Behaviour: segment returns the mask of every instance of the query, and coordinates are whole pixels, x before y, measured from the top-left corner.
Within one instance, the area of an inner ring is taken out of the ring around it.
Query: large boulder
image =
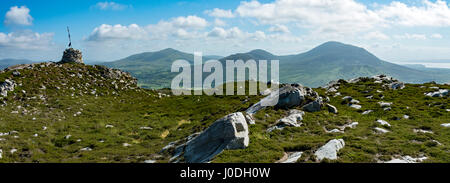
[[[319,161],[320,161],[326,158],[327,159],[334,160],[338,158],[337,155],[338,151],[344,147],[345,145],[345,143],[343,139],[335,139],[331,140],[326,144],[320,148],[315,152],[315,155]]]
[[[273,92],[268,96],[263,99],[246,110],[246,113],[253,114],[266,107],[262,103],[268,103],[275,104],[275,108],[287,109],[303,105],[306,101],[308,96],[313,98],[319,95],[310,88],[304,87],[298,84],[292,84],[288,85],[282,87],[278,89],[278,92]]]
[[[202,132],[198,135],[188,140],[186,143],[176,147],[174,153],[176,158],[182,154],[185,162],[190,163],[203,163],[209,161],[225,149],[241,149],[246,148],[249,144],[249,132],[246,120],[244,116],[241,112],[237,112],[228,115],[214,122],[209,128]]]
[[[14,81],[6,79],[4,82],[0,82],[0,96],[7,97],[8,90],[9,91],[14,91],[14,89],[16,85]]]
[[[322,100],[320,97],[319,98],[303,106],[303,110],[309,112],[317,112],[321,110]]]
[[[60,62],[58,63],[83,63],[82,54],[83,53],[79,50],[71,48],[69,48],[64,51],[63,56]]]

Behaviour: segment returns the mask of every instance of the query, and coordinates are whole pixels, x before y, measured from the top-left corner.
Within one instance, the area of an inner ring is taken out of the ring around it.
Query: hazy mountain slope
[[[357,47],[336,42],[327,42],[303,54],[280,57],[280,77],[282,81],[289,82],[299,82],[308,86],[320,86],[331,80],[340,78],[347,79],[363,76],[370,76],[378,74],[384,74],[392,76],[406,82],[417,83],[421,83],[431,81],[445,82],[449,80],[450,76],[445,76],[445,73],[438,73],[418,70],[386,62],[379,59],[375,56],[364,49]]]
[[[179,73],[171,73],[170,71],[172,63],[176,60],[182,59],[193,63],[194,59],[193,54],[184,53],[174,49],[168,48],[163,50],[155,52],[147,52],[133,55],[116,61],[103,63],[102,65],[105,65],[109,67],[116,68],[129,72],[140,81],[139,84],[141,87],[150,88],[159,88],[170,87],[171,79]],[[219,56],[212,56],[210,57],[207,56],[203,57],[203,62],[204,62],[210,59],[217,59]]]
[[[443,70],[420,70],[399,65],[380,60],[379,58],[362,48],[337,42],[327,42],[307,52],[295,55],[277,56],[260,49],[251,51],[247,53],[237,53],[218,60],[225,64],[225,60],[242,60],[246,61],[250,59],[257,60],[266,60],[270,61],[275,59],[280,61],[280,78],[281,82],[291,82],[300,83],[307,86],[314,87],[320,86],[325,84],[332,80],[341,79],[348,79],[363,76],[371,76],[379,74],[384,74],[392,76],[406,82],[413,83],[420,83],[434,81],[441,83],[450,82],[450,72]],[[104,63],[107,66],[124,70],[129,72],[134,76],[139,79],[139,85],[143,87],[152,88],[156,88],[169,87],[172,79],[178,73],[170,73],[172,62],[178,59],[183,59],[193,63],[193,55],[175,50],[170,48],[156,52],[149,52],[133,55],[117,61]],[[217,59],[217,56],[210,57],[206,56],[202,60]]]
[[[3,69],[14,65],[23,64],[28,64],[33,62],[31,60],[21,59],[1,59],[0,62],[0,69]]]

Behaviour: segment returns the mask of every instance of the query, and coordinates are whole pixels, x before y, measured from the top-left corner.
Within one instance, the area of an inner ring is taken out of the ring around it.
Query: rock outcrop
[[[296,110],[297,109],[292,109],[291,111],[290,109],[288,116],[285,117],[278,120],[276,125],[271,127],[267,129],[267,132],[270,132],[276,129],[278,129],[280,130],[287,126],[298,127],[302,124],[301,122],[303,119],[303,115],[306,114],[302,111]]]
[[[335,139],[331,140],[326,144],[320,148],[315,152],[315,155],[319,161],[320,161],[326,158],[326,159],[335,160],[338,158],[337,155],[338,151],[344,147],[345,145],[345,143],[343,139]]]
[[[7,97],[8,91],[14,91],[14,89],[16,85],[14,81],[6,79],[4,82],[0,82],[0,96],[5,97]]]
[[[237,112],[228,115],[214,122],[211,126],[201,133],[193,135],[187,138],[187,142],[176,147],[175,147],[174,143],[167,145],[162,151],[166,151],[173,150],[173,157],[171,158],[172,162],[178,162],[183,161],[189,163],[202,163],[207,162],[226,149],[242,149],[247,147],[249,143],[248,128],[246,120],[244,116],[241,112]]]
[[[323,103],[321,97],[318,97],[317,99],[303,106],[303,110],[309,112],[317,112],[321,110],[321,106]]]
[[[446,89],[439,89],[439,91],[427,93],[425,93],[426,96],[435,97],[441,97],[448,96],[448,90]]]
[[[58,63],[83,63],[82,54],[83,53],[79,50],[71,48],[69,48],[64,51],[61,61]]]
[[[308,98],[315,98],[319,95],[310,88],[304,87],[298,84],[292,84],[288,85],[282,87],[278,89],[278,92],[273,92],[268,96],[263,99],[246,110],[246,113],[253,114],[266,107],[262,104],[266,102],[269,103],[273,103],[277,105],[273,106],[276,108],[287,109],[302,105],[306,103]]]

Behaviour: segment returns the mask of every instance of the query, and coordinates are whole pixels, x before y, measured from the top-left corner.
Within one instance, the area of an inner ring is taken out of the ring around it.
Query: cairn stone
[[[71,48],[69,48],[64,51],[63,56],[60,62],[58,63],[83,63],[82,54],[83,53],[79,50]]]

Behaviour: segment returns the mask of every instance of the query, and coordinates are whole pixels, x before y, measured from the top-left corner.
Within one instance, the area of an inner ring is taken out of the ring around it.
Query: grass
[[[0,74],[0,81],[9,78],[21,84],[4,99],[7,104],[0,107],[0,132],[18,131],[17,133],[0,137],[0,147],[3,151],[3,157],[0,162],[141,162],[152,158],[166,163],[169,158],[156,155],[168,143],[178,140],[205,129],[218,119],[230,113],[243,111],[253,104],[260,100],[262,96],[179,96],[159,97],[159,93],[171,94],[168,89],[152,90],[137,88],[126,75],[119,78],[108,78],[101,75],[105,71],[98,67],[74,64],[65,64],[60,67],[50,66],[21,70],[21,76],[15,77],[9,72]],[[239,150],[227,150],[213,159],[213,163],[226,162],[274,162],[283,157],[284,152],[303,151],[303,155],[299,162],[315,162],[314,151],[332,139],[343,138],[347,145],[338,153],[339,159],[331,162],[369,162],[386,161],[397,156],[409,155],[415,157],[424,155],[430,158],[426,162],[450,162],[450,129],[439,126],[449,122],[449,97],[439,98],[426,97],[423,93],[433,91],[430,86],[450,89],[449,85],[425,84],[407,84],[404,90],[387,90],[369,80],[353,84],[345,84],[338,89],[342,96],[334,97],[321,88],[315,89],[321,95],[330,97],[331,103],[339,110],[338,114],[329,113],[324,106],[323,111],[305,114],[302,127],[289,127],[267,133],[266,129],[287,114],[287,110],[267,108],[255,114],[256,124],[250,126],[250,144],[248,148]],[[344,133],[334,134],[326,133],[323,128],[332,129],[356,121],[360,123],[355,129],[346,129]],[[392,125],[389,129],[392,133],[378,134],[374,132],[373,127],[382,127],[374,122],[378,119],[386,120]],[[341,98],[348,95],[358,100],[363,107],[360,111],[341,103]],[[393,102],[392,110],[386,112],[379,106],[378,101]],[[432,134],[414,133],[414,129],[432,130]],[[362,111],[369,109],[375,111],[367,115],[361,115]],[[91,152],[80,150],[87,147],[92,148]],[[383,100],[376,90],[382,90]],[[373,99],[364,98],[373,94]],[[405,114],[411,119],[402,119]],[[17,149],[16,153],[9,153],[13,149]],[[141,127],[151,127],[151,129],[141,129]],[[125,148],[124,143],[131,144]],[[43,84],[47,88],[41,90]],[[11,113],[16,110],[19,114]],[[105,126],[112,125],[112,129]],[[117,90],[114,83],[118,85]]]

